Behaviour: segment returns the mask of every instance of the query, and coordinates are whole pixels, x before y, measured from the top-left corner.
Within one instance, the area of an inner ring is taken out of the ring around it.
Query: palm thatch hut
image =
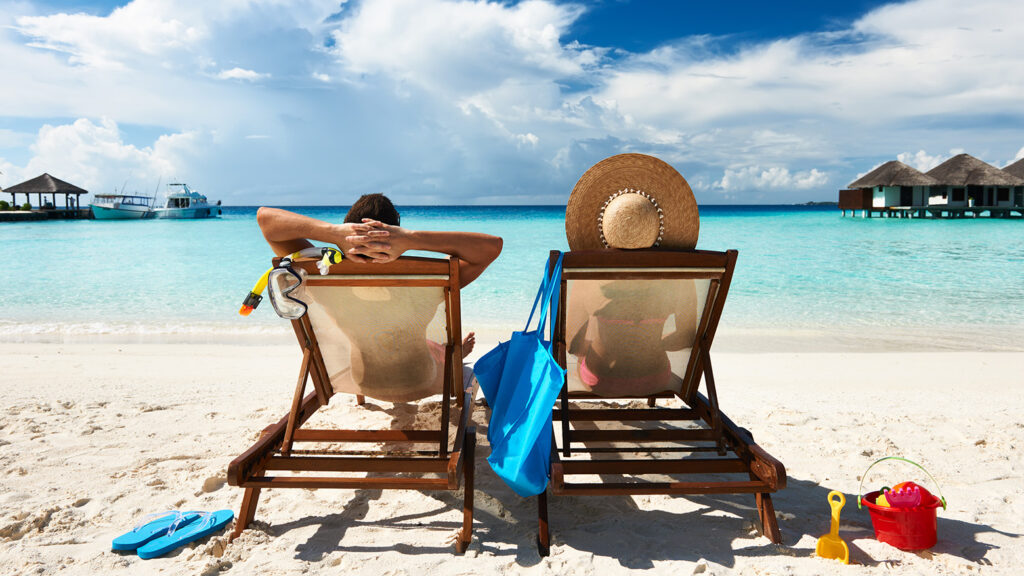
[[[35,195],[37,200],[36,207],[41,208],[53,208],[57,206],[56,195],[64,195],[64,210],[74,210],[80,207],[79,197],[83,194],[89,194],[86,190],[45,173],[37,177],[7,188],[4,192],[11,194],[13,204],[18,205],[18,195],[25,194],[25,201],[31,203],[31,196]],[[44,196],[49,196],[49,202],[44,203]]]
[[[1002,170],[1016,177],[1024,179],[1024,158],[1005,166]],[[1014,188],[1013,201],[1013,206],[1024,207],[1024,186],[1017,186]]]
[[[941,184],[937,180],[899,161],[893,160],[883,164],[848,185],[849,190],[841,192],[841,205],[843,192],[859,191],[859,195],[851,194],[847,196],[859,198],[863,204],[870,198],[870,204],[864,207],[882,208],[898,206],[916,206],[927,205],[930,188]]]
[[[1024,178],[1024,157],[1002,168],[1002,171],[1007,172],[1019,178]]]
[[[979,206],[1006,207],[1013,206],[1013,192],[1016,187],[1024,185],[1024,179],[990,165],[968,154],[958,154],[925,174],[941,182],[941,187],[932,187],[932,195],[940,194],[945,197],[949,206]]]

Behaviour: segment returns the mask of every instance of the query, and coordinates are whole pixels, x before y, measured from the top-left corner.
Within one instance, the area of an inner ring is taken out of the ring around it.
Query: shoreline
[[[715,338],[715,352],[748,353],[884,353],[943,352],[1024,352],[1024,325],[986,326],[895,327],[873,326],[833,328],[811,327],[740,327],[720,326]],[[0,320],[0,344],[101,345],[129,344],[178,345],[200,344],[233,346],[294,345],[294,334],[287,322],[242,324],[190,322],[171,322],[160,324],[126,323],[99,323],[16,322]],[[504,325],[464,319],[462,333],[477,332],[478,348],[488,349],[509,338],[513,330],[522,329],[521,321]]]

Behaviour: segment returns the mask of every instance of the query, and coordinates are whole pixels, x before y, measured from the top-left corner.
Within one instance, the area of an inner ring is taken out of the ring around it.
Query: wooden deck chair
[[[556,321],[555,356],[567,371],[566,383],[554,410],[550,492],[557,495],[602,495],[754,493],[763,533],[774,543],[782,542],[770,494],[785,487],[787,477],[783,465],[755,444],[750,434],[720,412],[709,350],[724,306],[738,252],[604,251],[566,252],[560,281],[562,306]],[[550,546],[546,492],[539,495],[539,550],[546,555]],[[657,399],[679,397],[687,407],[658,407]],[[697,391],[703,380],[706,393]]]
[[[390,264],[367,265],[345,261],[330,268],[329,275],[320,276],[312,260],[297,260],[292,267],[307,274],[295,296],[308,305],[308,314],[291,322],[303,354],[290,411],[281,420],[265,429],[257,442],[228,465],[228,484],[246,488],[232,539],[238,536],[253,520],[261,490],[271,488],[304,488],[457,490],[465,479],[463,522],[455,550],[464,552],[472,537],[475,428],[469,425],[477,388],[472,372],[463,368],[458,260],[403,257]],[[438,394],[441,398],[439,421],[430,429],[353,430],[349,429],[307,429],[303,424],[338,392],[355,394],[359,405],[368,397],[386,401],[410,401]],[[453,435],[449,425],[452,407],[460,411]],[[306,394],[307,381],[312,383],[312,392]]]

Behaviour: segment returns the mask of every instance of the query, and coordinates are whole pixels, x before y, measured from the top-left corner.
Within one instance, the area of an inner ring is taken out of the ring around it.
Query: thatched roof
[[[1023,158],[1003,168],[1002,167],[1002,171],[1010,173],[1010,174],[1019,178],[1024,178],[1024,158]]]
[[[848,188],[854,189],[871,188],[878,186],[930,186],[940,184],[935,179],[899,161],[893,160],[883,164],[857,180],[849,184]]]
[[[4,190],[4,193],[21,194],[34,194],[38,193],[49,194],[53,193],[64,194],[87,194],[87,191],[74,185],[53,177],[47,173],[45,173],[37,177],[10,187]]]
[[[1015,186],[1024,185],[1024,179],[999,169],[967,154],[959,154],[926,173],[944,185],[957,186],[966,186],[970,185],[983,186]]]

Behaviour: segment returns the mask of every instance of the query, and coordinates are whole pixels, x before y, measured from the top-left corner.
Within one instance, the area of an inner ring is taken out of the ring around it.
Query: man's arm
[[[364,220],[365,224],[373,229],[366,234],[358,234],[346,238],[355,246],[346,253],[362,255],[375,262],[384,262],[393,261],[407,250],[419,250],[437,252],[449,255],[460,259],[460,284],[464,287],[480,276],[483,272],[500,254],[503,243],[502,238],[482,233],[468,232],[426,231],[411,230],[385,224],[371,220]],[[387,231],[387,237],[379,237],[373,233],[379,231]]]
[[[369,225],[348,223],[334,224],[278,208],[260,207],[257,213],[257,222],[265,238],[277,256],[284,256],[312,246],[310,240],[335,244],[344,252],[346,257],[356,261],[367,262],[373,260],[357,253],[349,253],[354,245],[346,238],[357,235],[367,238],[368,245],[374,245],[376,240],[387,240],[387,231],[375,230]]]

